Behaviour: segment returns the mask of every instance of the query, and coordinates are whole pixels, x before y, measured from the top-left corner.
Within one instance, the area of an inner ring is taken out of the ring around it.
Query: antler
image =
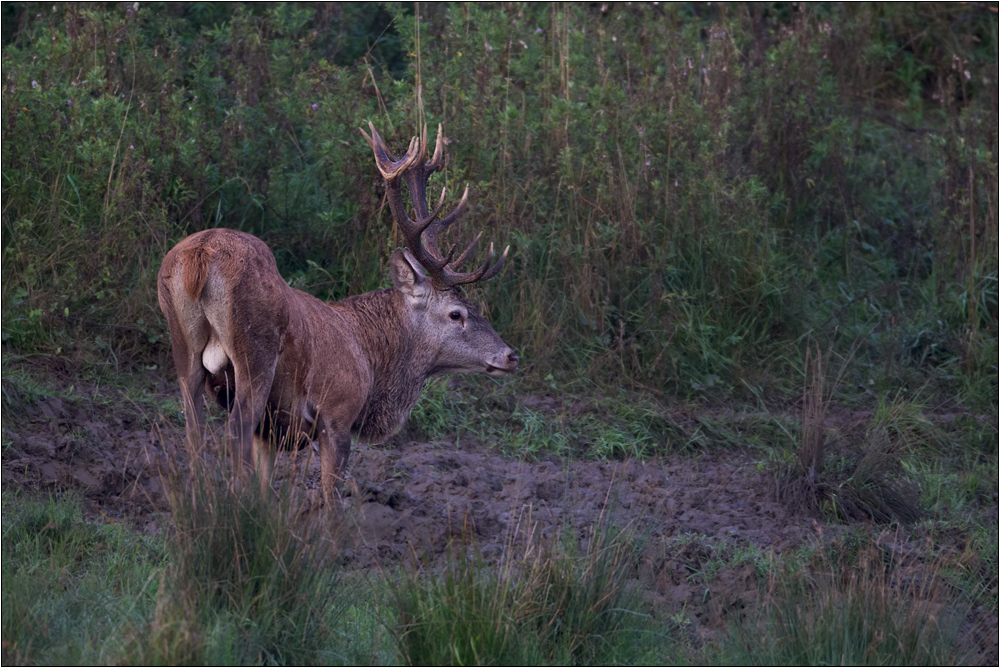
[[[464,214],[468,196],[468,185],[459,203],[454,210],[442,219],[436,220],[444,203],[446,189],[442,188],[439,200],[433,211],[428,211],[426,190],[428,177],[442,165],[444,137],[440,123],[431,161],[426,161],[427,127],[422,128],[421,136],[412,138],[406,153],[397,161],[370,121],[371,136],[359,129],[373,150],[377,167],[385,180],[390,210],[405,239],[410,251],[427,272],[436,288],[442,290],[489,279],[497,275],[502,268],[509,250],[508,245],[497,262],[493,264],[494,250],[491,242],[488,258],[474,271],[463,273],[456,272],[472,253],[482,235],[481,231],[458,257],[454,257],[456,246],[452,245],[447,254],[442,256],[438,248],[438,236]],[[401,179],[406,181],[416,220],[411,219],[406,211],[401,192]]]

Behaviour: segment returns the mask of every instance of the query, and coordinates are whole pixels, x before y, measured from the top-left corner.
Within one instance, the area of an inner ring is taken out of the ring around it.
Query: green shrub
[[[337,298],[385,285],[388,252],[396,243],[368,151],[354,129],[373,119],[393,147],[402,148],[421,123],[443,123],[450,141],[448,169],[434,180],[452,190],[471,184],[470,222],[452,233],[460,243],[482,228],[488,237],[515,247],[510,269],[474,296],[539,379],[560,370],[617,385],[624,379],[683,396],[725,396],[788,388],[809,336],[844,355],[861,339],[851,387],[873,380],[883,387],[930,382],[977,405],[994,405],[998,314],[996,209],[997,139],[996,14],[984,7],[959,5],[418,5],[141,5],[45,6],[14,2],[4,8],[3,185],[3,340],[21,352],[76,348],[129,360],[158,354],[166,335],[154,296],[154,276],[162,255],[180,236],[211,226],[233,226],[263,237],[289,281],[322,297]]]

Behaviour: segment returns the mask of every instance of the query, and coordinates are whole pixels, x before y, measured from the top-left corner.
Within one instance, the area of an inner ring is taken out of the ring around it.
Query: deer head
[[[445,217],[438,218],[446,196],[444,187],[433,211],[429,210],[427,202],[427,180],[442,165],[444,139],[440,124],[433,157],[426,161],[427,127],[422,128],[421,137],[412,138],[407,151],[400,159],[395,158],[370,122],[371,136],[360,130],[373,150],[377,167],[385,180],[390,211],[405,240],[407,248],[395,250],[391,260],[391,275],[394,285],[406,298],[411,329],[420,340],[418,344],[435,358],[430,362],[431,374],[482,371],[496,376],[510,373],[517,369],[518,357],[462,293],[461,286],[487,280],[500,273],[509,251],[509,245],[495,263],[492,243],[487,258],[476,270],[465,273],[458,271],[474,250],[483,233],[478,234],[464,251],[455,258],[455,244],[443,255],[438,248],[439,235],[464,214],[468,199],[468,186],[457,207]],[[401,187],[403,180],[407,185],[415,219],[410,217],[403,202]]]

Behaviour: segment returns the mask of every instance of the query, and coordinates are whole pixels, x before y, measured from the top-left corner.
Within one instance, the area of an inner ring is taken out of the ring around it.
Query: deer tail
[[[194,247],[188,251],[183,263],[182,276],[184,289],[193,300],[198,300],[207,280],[209,266],[211,258],[210,252],[205,247]]]

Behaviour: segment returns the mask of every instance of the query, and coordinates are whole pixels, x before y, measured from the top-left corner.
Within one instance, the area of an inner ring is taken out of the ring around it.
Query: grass
[[[173,485],[171,526],[164,528],[165,538],[144,536],[124,524],[101,524],[84,518],[81,503],[69,496],[44,501],[3,493],[3,658],[9,664],[58,663],[67,665],[117,663],[165,664],[356,663],[364,650],[337,629],[344,614],[360,629],[371,612],[361,604],[350,606],[350,595],[358,586],[344,586],[329,552],[328,539],[314,526],[297,523],[288,504],[260,494],[256,485],[236,495],[204,466],[195,466],[183,489]]]
[[[332,514],[324,514],[323,520],[300,518],[301,500],[295,475],[287,476],[280,491],[263,490],[254,474],[235,487],[230,475],[208,451],[188,448],[182,456],[170,462],[164,476],[171,513],[170,537],[166,544],[168,562],[154,618],[147,633],[153,642],[135,647],[139,663],[326,664],[343,655],[342,639],[333,632],[350,603],[337,566],[337,525]]]
[[[735,532],[728,540],[699,534],[685,533],[664,541],[659,549],[658,558],[674,560],[684,568],[687,574],[686,579],[690,584],[708,587],[714,584],[719,574],[725,569],[737,569],[747,566],[751,566],[755,577],[760,583],[765,581],[772,567],[775,557],[753,543],[741,540]]]
[[[403,438],[471,440],[492,447],[509,457],[533,459],[556,456],[605,461],[652,457],[686,452],[769,443],[778,437],[779,428],[772,417],[760,414],[746,416],[704,415],[693,417],[687,408],[669,406],[643,392],[621,389],[612,393],[581,383],[556,384],[554,380],[517,379],[498,385],[489,380],[470,378],[461,380],[437,379],[430,381],[409,419]]]
[[[13,366],[7,361],[7,357],[5,354],[2,393],[3,401],[2,405],[5,415],[10,411],[22,411],[26,408],[34,405],[43,399],[62,394],[55,390],[38,375],[26,369]]]
[[[903,558],[889,536],[867,536],[858,545],[834,545],[832,556],[823,556],[806,571],[776,571],[760,616],[751,616],[735,628],[722,653],[722,662],[748,665],[963,665],[980,659],[971,634],[965,627],[970,604],[941,577],[941,563]]]
[[[5,664],[102,664],[116,661],[124,636],[154,609],[163,562],[163,540],[138,534],[124,525],[103,525],[83,520],[80,502],[68,496],[57,500],[31,499],[5,489],[3,497],[3,659]]]
[[[629,583],[630,572],[635,568],[637,552],[629,533],[617,531],[607,524],[597,525],[582,551],[569,536],[561,542],[546,542],[528,534],[523,545],[512,540],[497,564],[488,564],[474,544],[456,543],[442,569],[417,569],[399,575],[399,582],[393,586],[392,598],[396,613],[396,644],[400,660],[407,665],[482,665],[486,664],[557,665],[620,662],[631,663],[676,656],[676,640],[667,629],[654,627]]]

